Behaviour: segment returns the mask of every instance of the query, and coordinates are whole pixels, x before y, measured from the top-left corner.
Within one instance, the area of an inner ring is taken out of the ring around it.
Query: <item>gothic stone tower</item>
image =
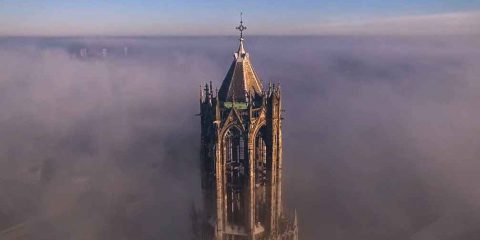
[[[197,239],[235,240],[298,239],[298,234],[296,216],[289,218],[283,213],[282,202],[281,176],[282,168],[281,95],[279,86],[269,84],[268,88],[264,90],[262,83],[251,65],[249,55],[245,50],[244,45],[243,32],[246,28],[242,22],[237,28],[240,32],[240,41],[238,49],[234,54],[234,59],[219,90],[212,91],[212,83],[200,91],[201,127],[201,162],[203,201],[203,209],[197,222]]]

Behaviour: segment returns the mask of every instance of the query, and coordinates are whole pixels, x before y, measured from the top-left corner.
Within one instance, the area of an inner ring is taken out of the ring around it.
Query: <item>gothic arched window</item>
[[[255,195],[256,201],[255,220],[256,224],[265,224],[267,211],[266,206],[266,193],[267,171],[267,149],[266,140],[265,127],[262,127],[257,134],[255,138],[255,147],[254,151],[255,157]]]
[[[245,156],[245,141],[241,131],[235,127],[231,127],[225,135],[224,145],[225,143],[225,154],[227,193],[227,219],[230,224],[239,225],[244,225],[245,216],[245,208],[244,185],[247,173],[247,166]]]

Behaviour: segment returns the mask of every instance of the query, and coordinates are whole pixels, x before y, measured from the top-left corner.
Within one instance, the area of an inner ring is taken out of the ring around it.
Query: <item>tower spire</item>
[[[240,42],[239,47],[237,52],[238,56],[243,56],[246,52],[243,45],[244,38],[243,37],[243,31],[244,31],[248,28],[244,25],[243,24],[243,12],[241,12],[240,15],[240,25],[235,28],[240,31],[240,36],[239,40]]]
[[[239,45],[237,50],[234,54],[234,58],[232,63],[219,90],[219,99],[224,102],[231,102],[234,94],[237,102],[248,102],[247,93],[253,94],[252,97],[256,99],[257,96],[261,96],[263,87],[260,79],[254,70],[250,61],[249,56],[244,47],[243,31],[248,28],[244,24],[242,15],[241,13],[240,25],[236,29],[240,31]]]

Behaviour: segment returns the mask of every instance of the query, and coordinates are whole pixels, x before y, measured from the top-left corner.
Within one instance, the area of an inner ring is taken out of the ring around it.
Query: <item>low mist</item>
[[[238,44],[234,37],[154,37],[148,38],[0,38],[0,239],[89,239],[94,240],[125,239],[191,239],[190,209],[200,206],[199,150],[200,126],[198,97],[200,84],[210,81],[219,87]],[[298,210],[300,239],[431,240],[475,240],[480,238],[480,112],[478,108],[480,100],[480,37],[462,37],[405,36],[385,37],[325,36],[321,37],[250,37],[246,39],[246,48],[264,85],[270,81],[281,84],[284,108],[284,197],[287,211]],[[81,56],[80,50],[86,48],[89,56]],[[103,56],[99,53],[105,48],[109,52]]]

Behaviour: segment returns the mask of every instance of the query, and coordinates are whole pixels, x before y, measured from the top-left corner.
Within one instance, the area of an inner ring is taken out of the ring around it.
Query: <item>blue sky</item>
[[[0,0],[0,35],[216,35],[233,34],[232,26],[238,22],[239,12],[243,11],[250,33],[255,34],[286,34],[294,32],[296,34],[307,34],[324,31],[319,26],[333,24],[353,24],[384,19],[457,13],[478,13],[480,9],[480,0],[387,0],[376,0],[308,1],[304,0],[290,1],[259,0],[255,1],[248,0],[240,1],[227,0],[219,1],[206,0],[202,1],[180,0],[175,1],[131,0],[83,0],[79,1],[33,0]]]

